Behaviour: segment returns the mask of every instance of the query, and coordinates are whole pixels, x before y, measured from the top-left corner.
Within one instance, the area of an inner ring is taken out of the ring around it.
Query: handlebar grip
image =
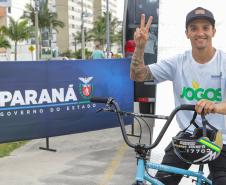
[[[97,103],[105,103],[105,105],[108,101],[108,98],[102,97],[93,97],[89,100],[92,102]]]
[[[184,104],[180,106],[180,110],[188,110],[195,111],[195,105]]]

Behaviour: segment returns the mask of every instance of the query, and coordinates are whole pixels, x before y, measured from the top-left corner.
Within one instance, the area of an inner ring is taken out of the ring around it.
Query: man
[[[143,60],[144,56],[144,50],[148,37],[149,31],[153,18],[151,16],[145,26],[145,16],[141,15],[141,21],[140,28],[137,28],[134,34],[134,38],[136,45],[130,68],[130,76],[132,80],[138,81],[155,80],[157,83],[169,80],[173,82],[173,87],[175,103],[176,107],[182,104],[195,104],[199,101],[196,107],[200,114],[203,108],[203,98],[216,103],[222,101],[225,97],[226,73],[226,54],[219,50],[215,49],[212,45],[212,39],[216,33],[214,16],[210,11],[200,7],[198,7],[187,14],[185,26],[186,28],[185,32],[186,36],[190,41],[192,49],[185,52],[151,65],[145,65]],[[223,143],[224,143],[221,155],[216,160],[209,163],[210,174],[214,185],[222,185],[226,183],[226,128],[224,116],[218,114],[212,115],[211,114],[207,116],[208,121],[221,131],[223,134]],[[169,165],[186,169],[191,165],[182,161],[175,155],[171,142],[166,148],[164,157],[162,163]],[[158,172],[155,176],[167,185],[175,185],[179,183],[182,177],[183,176],[162,172]],[[177,116],[177,122],[182,130],[188,126],[192,117],[192,111],[180,111]],[[201,119],[199,115],[196,120],[197,124],[201,127]],[[195,127],[191,126],[187,131],[191,134]],[[210,112],[214,112],[213,107],[211,110],[204,108],[206,113]]]
[[[100,48],[100,44],[96,44],[95,49],[92,53],[91,58],[92,59],[104,59],[105,57],[104,53]]]

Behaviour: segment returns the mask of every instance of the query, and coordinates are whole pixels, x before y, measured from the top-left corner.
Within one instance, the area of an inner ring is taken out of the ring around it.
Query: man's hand
[[[141,18],[140,28],[136,28],[136,30],[134,34],[134,40],[137,48],[138,47],[139,49],[143,49],[144,48],[146,43],[148,39],[149,30],[152,22],[153,18],[154,17],[150,16],[146,25],[145,24],[145,15],[143,14],[142,13]]]
[[[130,67],[130,77],[132,80],[139,81],[144,81],[153,79],[153,75],[152,75],[150,70],[149,67],[144,64],[144,48],[148,39],[149,30],[152,22],[153,17],[151,16],[148,21],[146,25],[145,24],[145,15],[143,14],[142,13],[141,18],[140,28],[137,28],[134,34],[134,39],[136,46],[135,50],[132,57],[132,61]]]
[[[203,99],[199,101],[198,101],[195,106],[195,109],[198,114],[201,114],[203,110],[204,114],[214,113],[218,113],[217,110],[217,104],[214,102],[204,99]]]

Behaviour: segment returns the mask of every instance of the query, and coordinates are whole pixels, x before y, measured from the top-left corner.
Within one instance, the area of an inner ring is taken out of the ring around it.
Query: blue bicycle
[[[119,106],[117,102],[112,98],[93,97],[90,101],[97,103],[104,103],[105,107],[100,110],[105,111],[112,112],[116,113],[119,121],[123,137],[125,141],[128,146],[134,148],[137,155],[137,159],[136,180],[132,185],[144,185],[148,184],[159,185],[165,185],[161,181],[154,177],[149,173],[149,169],[153,169],[157,170],[176,174],[180,174],[184,176],[194,178],[193,181],[196,181],[196,185],[200,185],[207,184],[211,185],[212,181],[206,177],[205,178],[203,170],[204,164],[200,163],[198,171],[187,170],[171,166],[164,165],[156,163],[149,162],[149,157],[151,149],[152,149],[158,145],[173,119],[177,112],[182,110],[191,111],[195,111],[195,105],[182,105],[174,109],[169,116],[156,115],[148,114],[142,114],[138,113],[128,112],[121,111]],[[123,116],[131,116],[137,118],[137,117],[144,118],[164,119],[167,120],[155,141],[151,144],[146,145],[139,142],[138,144],[134,144],[129,140],[125,125]],[[204,115],[202,115],[203,120],[206,121]],[[193,116],[193,118],[197,116]],[[199,164],[198,162],[195,164]]]

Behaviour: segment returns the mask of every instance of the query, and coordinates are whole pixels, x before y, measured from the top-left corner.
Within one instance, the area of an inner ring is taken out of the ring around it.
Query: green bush
[[[69,58],[82,59],[82,53],[81,49],[80,49],[75,52],[71,52],[73,51],[69,50],[60,54],[60,56]],[[86,47],[85,52],[86,59],[90,59],[92,53],[93,52],[89,51]]]

